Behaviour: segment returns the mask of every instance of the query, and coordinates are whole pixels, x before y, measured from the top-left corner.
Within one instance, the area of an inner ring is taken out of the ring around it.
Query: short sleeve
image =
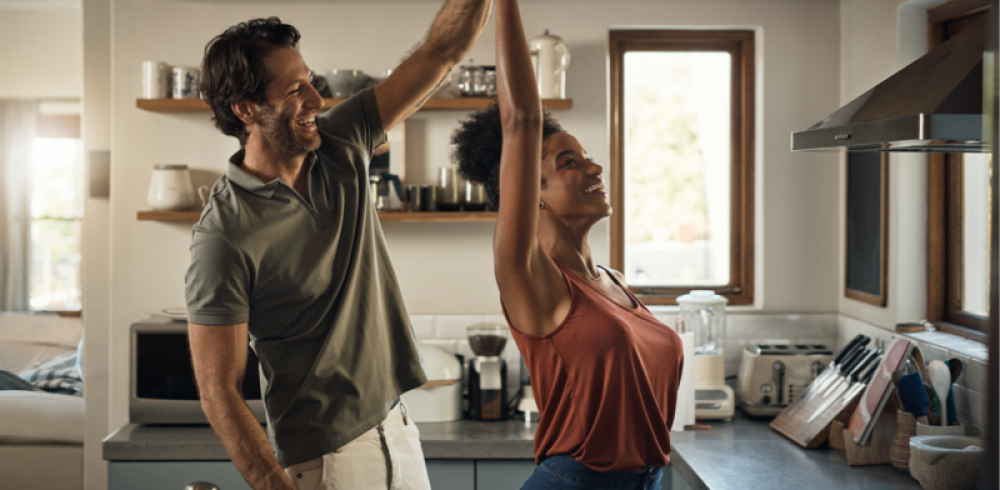
[[[232,325],[248,323],[250,310],[249,306],[250,276],[248,268],[242,254],[224,237],[217,234],[197,231],[193,233],[191,247],[191,263],[185,278],[186,286],[185,290],[189,322],[202,325]]]
[[[327,136],[336,138],[365,148],[369,154],[377,147],[386,142],[386,136],[378,109],[374,88],[368,88],[339,104],[329,111],[317,117],[318,129]]]

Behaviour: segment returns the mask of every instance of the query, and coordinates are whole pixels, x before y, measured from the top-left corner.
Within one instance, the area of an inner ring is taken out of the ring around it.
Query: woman
[[[669,463],[669,427],[672,423],[682,364],[681,341],[675,332],[660,322],[625,287],[620,273],[595,265],[587,238],[593,225],[612,213],[602,181],[602,167],[591,160],[579,142],[542,111],[516,0],[497,0],[496,43],[498,103],[465,121],[452,138],[461,174],[470,181],[484,183],[492,204],[499,211],[494,240],[495,274],[511,333],[525,359],[541,416],[535,437],[536,469],[521,489],[620,488],[658,489],[662,467]]]

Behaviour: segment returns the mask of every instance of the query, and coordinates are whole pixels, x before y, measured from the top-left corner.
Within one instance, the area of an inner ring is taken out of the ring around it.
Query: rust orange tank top
[[[542,336],[524,334],[511,325],[512,335],[524,358],[531,377],[532,389],[541,415],[533,443],[537,464],[549,456],[565,454],[597,471],[641,471],[648,465],[665,466],[669,463],[670,443],[669,428],[673,422],[683,359],[681,340],[674,330],[663,324],[629,291],[624,289],[637,306],[633,309],[623,307],[593,287],[559,262],[573,300],[565,321],[550,333]]]

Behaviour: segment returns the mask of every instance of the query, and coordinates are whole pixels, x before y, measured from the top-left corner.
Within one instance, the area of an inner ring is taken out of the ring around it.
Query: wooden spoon
[[[939,400],[941,400],[940,405],[941,414],[940,419],[940,426],[947,426],[947,404],[943,402],[947,399],[948,392],[951,382],[951,373],[947,365],[943,361],[937,360],[933,360],[927,368],[929,380]]]

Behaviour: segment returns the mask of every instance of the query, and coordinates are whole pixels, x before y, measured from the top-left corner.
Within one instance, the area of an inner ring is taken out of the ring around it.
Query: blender
[[[694,372],[695,404],[695,418],[703,420],[730,420],[734,414],[735,402],[733,389],[725,383],[725,362],[723,348],[726,320],[725,308],[728,299],[710,290],[693,290],[688,294],[678,297],[677,301],[680,309],[677,325],[678,333],[693,332],[695,337],[695,354],[692,364]]]
[[[477,324],[466,328],[470,346],[475,355],[469,362],[469,417],[474,420],[506,420],[508,411],[507,407],[506,382],[507,370],[506,363],[500,356],[507,342],[507,327],[495,324]]]

